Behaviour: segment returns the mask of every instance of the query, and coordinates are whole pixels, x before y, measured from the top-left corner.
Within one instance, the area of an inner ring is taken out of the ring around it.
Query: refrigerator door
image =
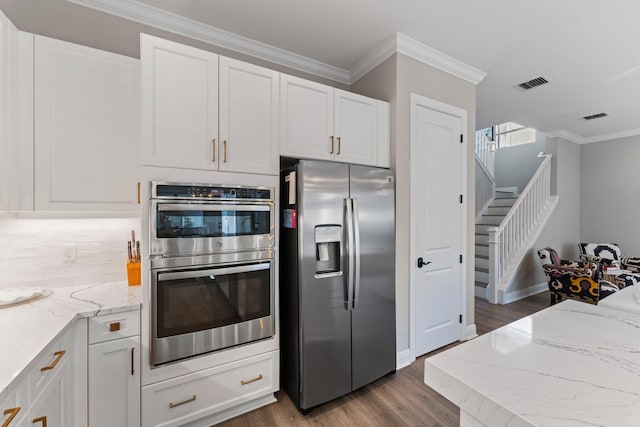
[[[351,313],[352,317],[352,378],[354,390],[372,382],[396,369],[395,318],[395,178],[392,170],[350,165],[350,196],[353,200],[356,232],[359,236],[359,246],[357,243],[356,263],[359,259],[359,275],[355,281],[354,309]]]
[[[298,168],[298,187],[299,266],[301,366],[300,409],[308,409],[345,394],[351,391],[351,365],[350,312],[345,306],[346,295],[345,285],[348,272],[346,261],[345,201],[348,197],[349,170],[347,164],[311,161],[300,161]],[[323,258],[332,255],[331,251],[323,249],[316,241],[335,241],[336,229],[340,230],[341,245],[338,249],[339,265],[332,265],[337,271],[326,272]]]

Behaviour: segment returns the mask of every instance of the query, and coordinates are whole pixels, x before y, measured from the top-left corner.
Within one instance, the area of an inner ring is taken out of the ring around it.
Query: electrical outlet
[[[77,246],[75,243],[66,243],[62,246],[64,246],[64,261],[67,262],[76,262]]]

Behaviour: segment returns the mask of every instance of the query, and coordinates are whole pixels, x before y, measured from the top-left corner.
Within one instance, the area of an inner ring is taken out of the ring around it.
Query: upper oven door
[[[187,202],[178,203],[153,200],[151,208],[150,234],[151,238],[150,255],[176,256],[235,251],[249,251],[272,248],[274,243],[274,216],[272,203],[247,203],[237,204],[218,202],[211,203]]]

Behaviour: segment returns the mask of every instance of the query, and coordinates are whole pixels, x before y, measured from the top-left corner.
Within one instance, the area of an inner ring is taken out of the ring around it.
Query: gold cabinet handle
[[[333,154],[334,152],[334,136],[330,136],[331,144],[331,149],[330,154]]]
[[[216,160],[216,138],[212,139],[212,162],[215,162]]]
[[[109,332],[115,332],[119,331],[121,327],[120,322],[114,322],[109,324]]]
[[[337,137],[338,149],[336,154],[339,155],[341,154],[341,137]]]
[[[172,409],[179,406],[192,402],[196,400],[196,395],[193,395],[191,398],[181,402],[177,403],[169,403],[169,408]]]
[[[3,415],[10,415],[2,425],[2,427],[8,427],[9,425],[16,416],[21,409],[21,407],[17,407],[13,408],[4,410]]]
[[[263,376],[260,374],[259,376],[249,380],[241,380],[241,385],[246,385],[263,379]]]
[[[137,185],[137,203],[140,204],[141,204],[141,182],[138,182]]]
[[[224,153],[223,158],[223,162],[226,163],[227,161],[227,142],[225,139],[223,142],[223,151]]]
[[[54,369],[66,352],[66,351],[62,350],[64,351],[58,351],[53,354],[56,356],[55,360],[54,360],[51,365],[44,367],[43,366],[40,370],[41,372]],[[44,417],[45,419],[45,426],[46,424],[46,417]]]
[[[46,416],[41,416],[43,417],[34,418],[32,421],[34,424],[38,422],[40,422],[42,423],[42,427],[47,427],[47,421]]]
[[[134,367],[134,353],[135,349],[133,346],[131,349],[131,375],[133,376],[135,372]]]

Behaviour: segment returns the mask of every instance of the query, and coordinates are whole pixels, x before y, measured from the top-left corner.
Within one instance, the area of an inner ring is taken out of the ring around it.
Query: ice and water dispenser
[[[316,266],[316,276],[335,275],[341,274],[340,255],[340,251],[342,228],[340,225],[317,225],[315,229]]]

